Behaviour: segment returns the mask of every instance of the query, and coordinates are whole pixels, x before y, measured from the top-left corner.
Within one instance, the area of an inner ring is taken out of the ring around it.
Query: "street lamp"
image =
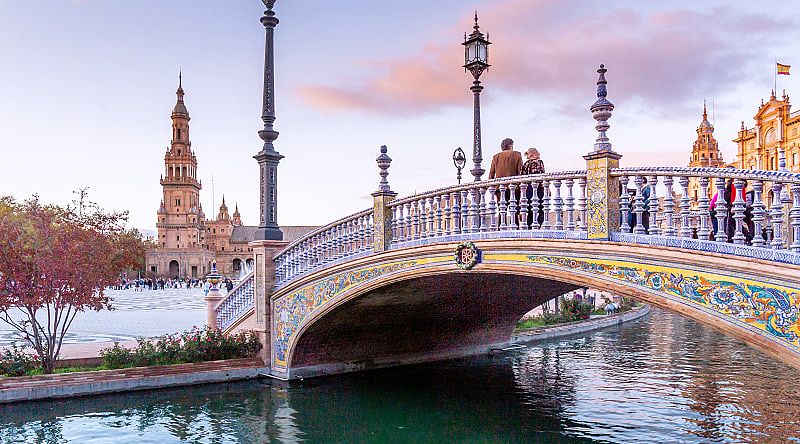
[[[457,169],[457,177],[458,183],[460,186],[462,175],[461,170],[463,169],[466,163],[466,159],[465,154],[461,147],[458,147],[453,154],[453,160],[454,164]]]
[[[283,234],[277,222],[277,177],[278,163],[284,156],[275,150],[273,142],[278,138],[279,133],[274,129],[273,124],[276,120],[275,109],[274,84],[274,43],[273,38],[275,28],[279,22],[273,10],[276,0],[262,0],[266,9],[260,21],[265,28],[265,52],[262,115],[261,117],[265,127],[257,133],[264,143],[261,151],[254,156],[259,165],[260,175],[260,223],[255,235],[256,240],[283,240]]]
[[[464,68],[470,72],[474,78],[473,84],[470,88],[474,95],[474,132],[473,155],[474,168],[470,171],[475,178],[475,181],[480,181],[481,177],[485,170],[481,168],[482,155],[481,144],[480,101],[480,93],[483,89],[479,80],[480,75],[490,66],[488,63],[488,45],[491,44],[488,40],[488,33],[485,39],[479,29],[477,12],[475,12],[474,21],[474,31],[468,36],[465,34],[463,46],[465,46],[465,61]]]

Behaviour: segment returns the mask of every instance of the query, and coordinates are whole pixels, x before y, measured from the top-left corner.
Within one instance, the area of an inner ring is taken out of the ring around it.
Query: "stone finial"
[[[262,0],[262,2],[267,9],[269,10],[273,9],[276,0]]]
[[[612,151],[612,146],[605,132],[610,128],[607,120],[611,118],[614,105],[607,98],[607,82],[604,75],[607,71],[602,63],[598,69],[599,77],[597,83],[597,99],[590,107],[593,117],[598,122],[595,127],[598,132],[598,137],[594,146],[594,152],[608,151]]]
[[[391,190],[387,178],[388,174],[388,170],[392,161],[392,159],[388,156],[387,152],[388,150],[386,145],[382,145],[380,149],[380,155],[376,158],[376,162],[381,170],[379,174],[381,178],[379,189],[379,191],[384,192],[390,192]]]

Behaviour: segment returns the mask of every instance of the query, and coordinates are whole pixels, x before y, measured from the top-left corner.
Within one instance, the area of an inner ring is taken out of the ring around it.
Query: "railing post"
[[[611,176],[611,170],[619,168],[619,160],[622,156],[614,151],[606,133],[610,126],[607,121],[611,117],[614,105],[606,99],[607,94],[604,64],[600,66],[597,84],[597,99],[590,108],[593,117],[597,122],[596,128],[598,135],[593,151],[587,155],[583,156],[587,163],[587,195],[588,199],[587,218],[588,239],[608,240],[612,232],[619,231],[620,220],[619,203],[619,182],[617,178]]]
[[[207,324],[210,329],[217,330],[217,307],[224,296],[219,292],[219,284],[222,280],[222,276],[218,272],[216,266],[216,261],[213,261],[211,270],[206,277],[211,286],[208,293],[204,298],[207,305]]]
[[[388,169],[391,163],[391,159],[387,154],[387,148],[384,144],[380,149],[380,154],[376,160],[380,171],[381,181],[379,185],[379,190],[372,194],[374,206],[373,208],[374,214],[373,222],[374,224],[374,236],[373,251],[378,252],[387,250],[390,246],[392,239],[392,231],[391,226],[392,216],[392,212],[388,205],[398,194],[391,191],[387,178],[388,174]]]

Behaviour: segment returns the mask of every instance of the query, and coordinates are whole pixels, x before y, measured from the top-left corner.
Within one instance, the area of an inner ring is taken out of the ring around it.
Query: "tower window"
[[[177,241],[180,241],[180,237],[178,234],[177,239]]]
[[[180,140],[181,138],[181,130],[179,127],[177,130],[177,139]]]
[[[714,154],[712,153],[710,153],[710,158],[713,159],[714,159]]]

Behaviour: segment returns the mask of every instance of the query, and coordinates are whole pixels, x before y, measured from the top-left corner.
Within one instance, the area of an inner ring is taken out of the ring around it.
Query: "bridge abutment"
[[[258,355],[267,366],[271,362],[272,344],[271,324],[272,326],[270,297],[276,284],[276,265],[274,259],[275,254],[285,248],[290,243],[286,241],[262,240],[249,243],[249,247],[253,248],[254,268],[254,292],[255,330],[263,347]]]

